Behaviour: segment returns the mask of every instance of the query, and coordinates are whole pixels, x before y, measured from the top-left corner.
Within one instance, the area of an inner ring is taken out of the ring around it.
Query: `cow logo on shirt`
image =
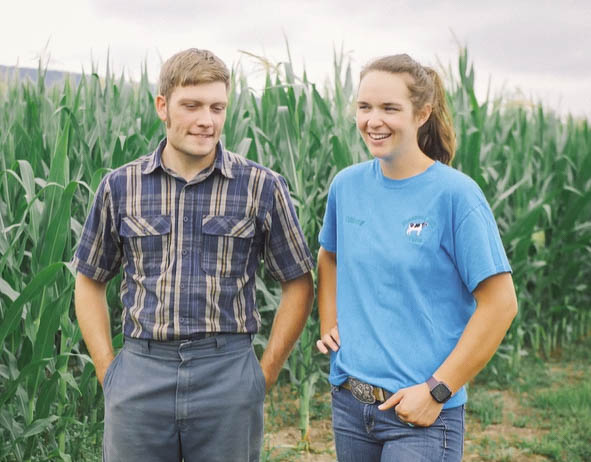
[[[435,230],[433,229],[435,224],[432,219],[425,216],[413,216],[402,222],[405,236],[411,242],[415,244],[422,244],[429,236]]]
[[[412,223],[409,223],[407,228],[406,233],[407,236],[413,234],[411,233],[416,233],[417,236],[420,236],[422,230],[428,226],[427,222],[420,222],[415,223],[411,222]]]

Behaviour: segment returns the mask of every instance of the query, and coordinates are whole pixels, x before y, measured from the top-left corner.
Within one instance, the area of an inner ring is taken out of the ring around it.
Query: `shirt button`
[[[184,283],[181,283],[180,286],[181,289],[184,289],[185,286]]]
[[[184,222],[188,222],[188,217],[186,216],[184,216],[183,219]]]
[[[183,249],[182,251],[182,255],[184,255],[184,256],[188,254],[186,253],[188,253],[186,249]]]

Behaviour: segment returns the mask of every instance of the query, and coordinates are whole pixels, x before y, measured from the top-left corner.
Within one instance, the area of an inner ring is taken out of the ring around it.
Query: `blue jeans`
[[[230,462],[258,462],[263,436],[263,403],[265,395],[265,378],[252,348],[250,335],[234,334],[183,342],[155,342],[127,338],[124,346],[107,370],[104,381],[105,409],[105,427],[103,445],[103,462],[181,462]]]
[[[354,398],[350,391],[343,388],[332,386],[333,429],[338,462],[450,462],[461,461],[463,453],[464,419],[464,406],[441,410],[441,414],[430,427],[411,427],[399,420],[394,410],[380,411],[377,404],[364,404]]]

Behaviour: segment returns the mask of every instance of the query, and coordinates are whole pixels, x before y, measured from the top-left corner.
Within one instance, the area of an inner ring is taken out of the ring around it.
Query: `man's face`
[[[191,156],[209,164],[215,156],[215,149],[225,123],[227,102],[227,93],[225,84],[221,82],[213,82],[183,87],[176,87],[167,101],[162,95],[158,95],[156,101],[156,108],[160,119],[166,122],[167,147],[173,156]]]

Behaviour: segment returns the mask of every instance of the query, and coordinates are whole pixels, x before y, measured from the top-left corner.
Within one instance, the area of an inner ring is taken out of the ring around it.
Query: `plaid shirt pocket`
[[[202,222],[202,228],[203,240],[201,256],[201,266],[204,272],[210,275],[220,277],[240,277],[244,275],[255,231],[255,222],[253,217],[224,216],[204,215]]]
[[[171,239],[171,216],[126,216],[122,218],[120,233],[123,239],[124,248],[128,261],[134,265],[136,274],[142,274],[148,276],[153,276],[161,274],[166,268],[162,268],[163,262],[169,261],[165,254],[170,253]]]

